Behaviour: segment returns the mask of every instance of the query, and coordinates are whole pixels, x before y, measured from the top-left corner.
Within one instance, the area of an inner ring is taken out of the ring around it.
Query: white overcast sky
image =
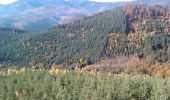
[[[89,0],[92,1],[105,2],[112,2],[125,1],[134,1],[132,0]],[[18,0],[0,0],[0,4],[9,4],[14,2]]]

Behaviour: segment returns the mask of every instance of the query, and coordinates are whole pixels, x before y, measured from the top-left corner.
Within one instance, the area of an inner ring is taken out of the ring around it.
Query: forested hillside
[[[33,36],[30,35],[31,37],[32,38],[26,37],[30,39],[21,39],[24,41],[18,40],[21,46],[16,49],[19,51],[13,51],[10,60],[13,61],[12,59],[18,59],[14,61],[15,62],[17,61],[18,64],[20,64],[20,59],[22,59],[25,64],[31,63],[43,63],[48,65],[53,63],[60,64],[66,63],[67,64],[72,64],[76,62],[79,62],[79,58],[80,59],[88,60],[93,62],[97,62],[101,56],[101,55],[106,44],[107,38],[107,33],[111,32],[112,31],[116,33],[125,33],[125,19],[123,15],[123,10],[119,8],[112,11],[109,11],[95,15],[96,16],[89,17],[85,19],[80,20],[73,23],[66,24],[60,25],[57,27],[46,30],[41,32],[33,33]],[[116,24],[119,23],[121,24]],[[22,52],[17,52],[20,51]],[[18,56],[15,55],[17,54]]]
[[[1,43],[3,48],[1,48],[1,62],[4,63],[5,62],[12,65],[19,66],[29,66],[48,67],[52,65],[60,65],[65,67],[70,66],[74,66],[78,64],[84,64],[83,67],[89,64],[98,63],[102,60],[107,58],[111,59],[112,57],[119,56],[130,57],[134,56],[140,59],[145,59],[149,61],[153,64],[157,62],[162,63],[167,63],[170,58],[169,54],[170,50],[170,46],[169,45],[170,41],[170,37],[169,33],[170,29],[169,25],[170,25],[169,9],[159,6],[137,5],[127,5],[122,7],[121,7],[101,13],[95,15],[84,19],[78,20],[74,22],[60,25],[49,29],[37,32],[31,32],[9,31],[6,33],[2,30],[0,34],[2,34],[0,39],[2,39]]]
[[[1,63],[8,62],[8,63],[12,61],[10,60],[15,60],[11,58],[16,55],[12,54],[20,47],[17,48],[18,43],[19,45],[18,40],[22,40],[22,38],[22,37],[24,38],[25,37],[27,37],[25,35],[24,37],[22,36],[27,34],[25,34],[25,31],[13,29],[5,28],[0,28],[0,46],[1,44],[0,53],[0,61]]]
[[[157,6],[139,5],[127,5],[123,7],[124,14],[126,22],[126,35],[124,36],[120,36],[116,34],[113,32],[109,34],[108,44],[106,50],[106,54],[108,55],[112,55],[118,52],[120,53],[124,53],[125,55],[136,54],[141,58],[145,58],[153,62],[157,61],[161,62],[165,62],[169,60],[168,53],[169,55],[169,51],[168,49],[170,41],[169,33],[170,29],[169,24],[170,26],[170,16],[169,18],[170,13],[168,8],[165,8],[161,6]]]

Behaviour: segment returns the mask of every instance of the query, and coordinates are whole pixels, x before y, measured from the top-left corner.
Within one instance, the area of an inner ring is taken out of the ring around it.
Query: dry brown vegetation
[[[90,72],[97,73],[99,72],[112,74],[146,74],[152,76],[160,77],[165,78],[170,77],[170,64],[169,62],[161,64],[161,63],[152,64],[152,63],[144,59],[140,59],[137,57],[134,56],[132,57],[118,56],[111,59],[107,59],[109,58],[100,61],[99,63],[90,65],[87,65],[83,67],[78,67],[78,66],[74,69],[77,70],[88,71]]]

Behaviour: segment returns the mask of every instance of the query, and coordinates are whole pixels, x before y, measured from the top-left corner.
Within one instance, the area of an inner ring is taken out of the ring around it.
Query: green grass
[[[133,99],[140,100],[169,100],[170,98],[170,79],[153,78],[153,77],[137,75],[134,76],[130,75],[121,75],[111,76],[103,74],[94,74],[87,72],[70,71],[65,73],[64,72],[60,70],[59,73],[58,73],[54,75],[50,75],[47,70],[38,70],[34,71],[30,70],[28,70],[22,73],[6,75],[4,76],[0,76],[0,100],[129,100]]]

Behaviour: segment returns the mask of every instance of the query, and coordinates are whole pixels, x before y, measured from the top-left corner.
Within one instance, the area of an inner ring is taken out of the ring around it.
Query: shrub
[[[57,74],[51,75],[48,70],[41,70],[43,69],[36,70],[28,69],[22,73],[9,75],[4,76],[0,77],[0,99],[4,100],[8,99],[9,100],[21,99],[25,100],[29,99],[34,100],[38,99],[43,100],[47,99],[56,100],[56,99],[63,100],[81,100],[85,99],[100,100],[108,100],[112,99],[121,100],[127,99],[128,100],[135,99],[146,100],[150,99],[155,100],[168,100],[170,96],[170,80],[168,79],[155,78],[147,76],[137,75],[133,76],[131,75],[119,74],[121,75],[110,76],[103,74],[93,74],[86,72],[57,70],[60,72]]]

